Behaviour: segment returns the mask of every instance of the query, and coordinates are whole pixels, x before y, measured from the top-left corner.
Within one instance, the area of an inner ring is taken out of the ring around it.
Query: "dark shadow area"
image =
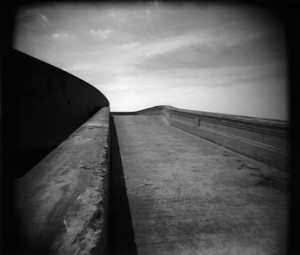
[[[12,175],[12,172],[1,172],[1,180],[3,184],[5,180],[5,183],[1,188],[1,205],[5,205],[1,209],[1,247],[0,254],[11,255],[24,255],[26,254],[31,255],[50,254],[50,251],[47,249],[38,250],[31,247],[26,241],[24,235],[21,234],[20,221],[20,216],[16,212],[14,182]],[[9,169],[11,163],[6,160],[2,163],[2,168]],[[16,157],[14,161],[19,161]],[[23,164],[20,160],[18,164]]]
[[[132,223],[132,219],[130,211],[129,204],[125,182],[122,162],[120,152],[119,144],[115,125],[113,116],[110,120],[111,142],[111,158],[110,185],[109,219],[109,225],[108,229],[109,235],[109,254],[117,254],[115,255],[128,254],[133,255],[137,254],[137,250],[135,242],[134,233]]]
[[[36,165],[53,150],[57,147],[54,146],[53,147],[36,149],[28,150],[18,151],[14,153],[10,153],[7,157],[6,160],[13,175],[12,177],[13,179],[22,177],[23,176]]]
[[[20,228],[19,215],[17,215],[15,208],[15,199],[14,180],[23,176],[28,172],[51,151],[56,147],[47,148],[21,151],[7,152],[2,154],[1,188],[1,238],[1,249],[0,254],[10,254],[8,255],[16,254],[20,255],[27,254],[33,255],[44,254],[49,254],[49,251],[43,250],[35,250],[25,243],[24,237],[20,233]]]
[[[136,115],[136,112],[111,112],[112,115]]]

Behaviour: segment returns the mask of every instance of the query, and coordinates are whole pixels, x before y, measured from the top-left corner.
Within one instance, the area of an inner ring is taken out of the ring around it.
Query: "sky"
[[[289,120],[286,56],[286,52],[284,28],[279,19],[269,11],[252,6],[221,4],[168,4],[161,2],[150,2],[137,4],[60,4],[54,3],[43,5],[22,7],[15,18],[14,42],[13,47],[18,50],[58,67],[84,80],[99,89],[110,101],[111,111],[134,111],[158,105],[170,105],[178,108],[285,120]]]

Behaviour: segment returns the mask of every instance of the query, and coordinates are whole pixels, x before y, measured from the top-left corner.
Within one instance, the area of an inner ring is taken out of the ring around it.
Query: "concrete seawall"
[[[109,108],[103,108],[79,128],[67,139],[23,177],[15,181],[15,200],[18,231],[19,238],[22,242],[20,247],[22,251],[31,254],[105,254],[107,249],[108,199],[110,143],[109,134]]]
[[[82,124],[101,108],[109,106],[109,102],[101,92],[89,84],[78,78],[60,69],[18,51],[11,49],[8,54],[10,58],[6,60],[3,77],[3,148],[9,164],[10,172],[14,173],[14,177],[19,177],[24,174],[49,152],[63,141]],[[13,159],[17,157],[23,162],[20,164]]]
[[[161,114],[166,117],[170,125],[212,142],[220,145],[247,156],[266,164],[283,170],[287,170],[289,161],[288,122],[282,121],[242,116],[194,111],[180,109],[169,106],[158,106],[135,112],[129,113],[120,113],[116,112],[117,115],[152,115]]]

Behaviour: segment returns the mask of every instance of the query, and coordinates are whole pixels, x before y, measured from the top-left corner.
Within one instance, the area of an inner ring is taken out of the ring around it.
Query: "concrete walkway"
[[[287,174],[238,154],[219,146],[169,126],[162,116],[113,116],[116,127],[117,139],[120,149],[121,158],[118,164],[119,177],[111,187],[117,189],[118,184],[124,176],[123,189],[119,187],[119,192],[113,191],[113,205],[115,225],[112,244],[116,254],[201,254],[205,255],[228,254],[246,255],[251,254],[284,254],[286,243],[287,219],[288,215],[287,206],[288,199],[287,192]],[[125,213],[126,205],[129,212]]]

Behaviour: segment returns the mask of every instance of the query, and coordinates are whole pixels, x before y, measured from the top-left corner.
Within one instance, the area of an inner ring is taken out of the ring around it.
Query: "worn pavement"
[[[201,254],[205,255],[228,254],[246,255],[255,254],[284,254],[286,246],[287,223],[288,215],[288,189],[287,185],[288,177],[287,173],[268,166],[207,141],[184,132],[168,125],[163,116],[113,116],[116,132],[113,138],[118,143],[120,155],[118,166],[113,164],[112,171],[119,174],[113,186],[116,190],[112,194],[115,225],[112,244],[115,254]],[[120,201],[127,202],[125,206],[121,206]]]

